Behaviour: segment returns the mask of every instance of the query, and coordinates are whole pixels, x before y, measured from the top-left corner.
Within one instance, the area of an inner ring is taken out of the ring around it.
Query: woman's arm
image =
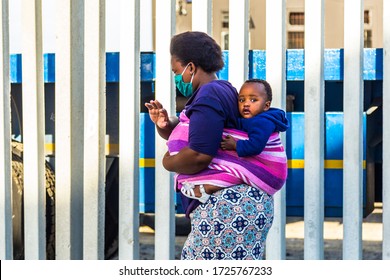
[[[225,119],[223,110],[219,101],[212,98],[198,98],[192,105],[187,108],[186,113],[190,120],[188,128],[188,145],[185,147],[180,149],[178,153],[172,156],[167,155],[163,159],[163,164],[166,169],[170,171],[182,174],[193,174],[207,168],[213,158],[217,153],[222,135]],[[202,92],[197,93],[201,94]]]
[[[168,118],[167,125],[160,127],[156,122],[156,128],[158,133],[163,139],[168,140],[169,137],[172,131],[176,126],[179,122],[178,118],[174,116]],[[165,109],[163,109],[165,112],[166,113]]]
[[[208,155],[194,151],[190,148],[186,147],[182,149],[176,155],[170,156],[168,151],[163,158],[163,167],[169,171],[185,174],[193,174],[198,172],[204,169],[208,166],[212,159],[212,157]]]
[[[151,100],[150,103],[145,103],[145,105],[148,109],[149,113],[149,115],[152,121],[156,126],[158,134],[162,137],[162,138],[167,140],[172,131],[176,126],[179,122],[178,118],[174,116],[172,117],[168,117],[168,113],[167,112],[160,102],[156,100]]]

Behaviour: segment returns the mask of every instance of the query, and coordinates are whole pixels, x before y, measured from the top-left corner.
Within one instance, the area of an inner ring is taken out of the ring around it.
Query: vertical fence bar
[[[210,35],[212,34],[212,0],[195,0],[193,1],[192,2],[192,30],[195,31],[201,31],[206,33]]]
[[[23,81],[22,85],[23,113],[24,173],[24,199],[25,243],[25,259],[43,259],[46,257],[45,210],[45,172],[44,139],[45,133],[43,67],[42,38],[42,5],[41,0],[23,0],[22,5],[22,71]]]
[[[162,161],[163,156],[167,150],[166,141],[156,133],[155,144],[156,142],[155,151],[155,259],[174,259],[175,231],[174,190],[172,185],[173,181],[170,173],[163,168]],[[175,29],[175,0],[167,1],[156,1],[156,31],[156,99],[163,103],[169,115],[175,114],[175,95],[170,60],[170,41]]]
[[[382,252],[383,260],[390,260],[390,173],[388,172],[390,169],[390,1],[383,1],[383,162],[382,168],[383,172],[383,181],[382,186],[383,195],[382,199],[383,205],[383,215],[382,219],[383,223],[383,248]]]
[[[154,36],[153,31],[153,0],[143,0],[141,1],[140,2],[140,27],[143,31],[140,35],[140,49],[143,53],[148,51],[152,52],[154,50],[153,39]]]
[[[304,153],[305,162],[304,175],[304,259],[324,259],[323,234],[324,212],[324,114],[324,68],[323,64],[324,56],[324,0],[318,1],[305,1],[305,77],[304,90],[305,130]]]
[[[249,0],[230,0],[229,3],[229,75],[228,73],[229,82],[239,90],[241,86],[248,76],[248,61],[249,31]]]
[[[0,80],[1,82],[0,87],[2,91],[0,99],[0,184],[3,188],[0,194],[0,207],[1,211],[0,218],[0,259],[13,259],[12,236],[12,183],[11,179],[12,175],[11,166],[12,162],[11,149],[11,112],[9,66],[9,19],[8,0],[2,0],[0,3],[1,16],[0,25],[0,36],[1,40],[0,47]]]
[[[266,56],[266,77],[272,88],[274,93],[273,100],[273,106],[284,109],[286,105],[286,48],[285,39],[286,35],[285,18],[286,0],[266,0]],[[285,229],[286,217],[286,197],[285,186],[279,192],[274,195],[274,219],[273,224],[268,235],[267,242],[266,259],[285,259],[286,255]],[[282,141],[285,145],[285,135],[282,135]]]
[[[363,80],[362,76],[363,68],[363,0],[358,1],[354,0],[345,0],[344,11],[344,118],[344,139],[343,152],[344,156],[343,191],[343,259],[362,259],[362,212],[363,198],[362,194],[363,180],[363,171],[362,167],[363,157]]]
[[[56,148],[55,152],[56,174],[56,259],[82,259],[83,255],[83,161],[79,156],[83,154],[84,114],[84,10],[84,1],[76,0],[61,0],[56,2],[56,17],[57,21],[56,48],[56,76],[55,119],[55,136]]]
[[[120,64],[119,119],[119,229],[118,237],[119,243],[119,259],[139,259],[139,125],[140,101],[140,0],[122,0],[120,4],[121,5],[120,46]]]
[[[105,8],[105,0],[85,0],[85,40],[84,47],[85,67],[84,102],[85,117],[84,124],[84,259],[104,259],[104,221],[105,199],[105,135],[106,129],[105,120],[106,116],[105,101]]]

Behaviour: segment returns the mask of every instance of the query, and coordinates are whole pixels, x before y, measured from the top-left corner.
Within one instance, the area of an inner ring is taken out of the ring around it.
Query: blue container
[[[342,217],[343,190],[343,113],[339,112],[325,113],[325,123],[326,127],[325,136],[325,181],[324,189],[325,217]],[[304,113],[286,113],[292,127],[286,133],[286,150],[289,163],[288,177],[286,184],[286,192],[287,216],[303,216],[304,210]],[[155,147],[155,128],[147,113],[142,113],[140,120],[141,131],[140,136],[140,212],[154,212],[155,191],[154,187],[155,173],[154,165]],[[374,190],[367,189],[366,178],[366,167],[363,170],[363,211],[365,216],[372,211],[373,205],[367,205],[367,192]],[[363,160],[366,161],[366,118],[364,114],[363,123],[364,146],[363,155]],[[176,195],[176,208],[178,214],[183,212],[180,202],[180,198]]]
[[[343,113],[339,112],[329,112],[325,114],[325,123],[326,127],[325,134],[325,174],[324,191],[325,217],[341,217],[343,211],[342,207],[343,201]],[[286,149],[289,162],[288,178],[286,184],[286,203],[288,216],[303,216],[304,212],[303,206],[304,202],[304,113],[286,113],[291,125],[286,136]],[[363,175],[363,208],[364,216],[368,215],[372,210],[373,206],[373,202],[367,200],[368,192],[375,191],[367,188],[366,180],[367,176],[366,167],[366,115],[364,115],[363,122],[363,158],[364,162]]]
[[[342,199],[343,171],[342,167],[343,147],[343,113],[326,113],[325,166],[325,216],[342,216]],[[304,156],[304,113],[287,113],[292,126],[286,134],[286,149],[290,166],[286,185],[287,199],[287,216],[303,216]],[[155,129],[146,112],[140,114],[140,212],[154,212],[155,196],[155,170],[154,166],[155,150]],[[343,49],[326,49],[324,53],[325,105],[325,111],[342,111],[343,97],[344,53]],[[119,98],[119,65],[120,53],[106,53],[107,111],[107,133],[113,147],[118,144]],[[364,161],[368,158],[367,167],[363,171],[364,187],[363,191],[364,209],[365,216],[373,210],[373,200],[372,196],[375,188],[373,180],[375,168],[368,168],[377,162],[381,163],[381,150],[377,148],[366,148],[366,138],[370,139],[377,135],[382,128],[379,124],[381,117],[373,114],[368,119],[364,118]],[[382,96],[383,64],[383,49],[364,49],[363,77],[364,81],[365,111],[374,98]],[[287,94],[295,96],[294,105],[296,111],[304,111],[304,50],[286,50],[286,70]],[[55,114],[54,102],[55,92],[55,54],[49,53],[43,55],[44,70],[46,118],[45,128],[46,144],[54,144],[55,127],[53,122]],[[22,119],[22,87],[22,59],[21,54],[11,54],[10,59],[10,80],[12,84],[12,94],[14,106],[12,112],[12,120]],[[140,54],[141,78],[141,109],[144,102],[154,98],[155,62],[155,54],[150,52]],[[262,50],[251,50],[248,55],[249,63],[249,78],[255,78],[266,79],[266,52]],[[228,79],[228,71],[229,59],[228,51],[223,51],[223,58],[226,66],[217,73],[220,79]],[[21,124],[13,120],[12,125],[13,136],[17,139],[21,138]],[[182,213],[182,209],[179,196],[176,196],[176,209],[178,213]],[[118,150],[112,149],[110,156],[118,156]]]
[[[141,113],[140,118],[140,162],[139,185],[140,183],[139,199],[139,203],[140,211],[145,213],[154,212],[155,190],[154,186],[155,182],[155,129],[154,125],[151,121],[148,114],[144,113]]]
[[[155,127],[147,113],[141,113],[140,118],[140,143],[139,147],[140,157],[140,164],[139,185],[140,183],[139,202],[140,212],[147,213],[154,213],[155,209]],[[175,198],[175,207],[177,213],[184,213],[179,195],[178,193]]]

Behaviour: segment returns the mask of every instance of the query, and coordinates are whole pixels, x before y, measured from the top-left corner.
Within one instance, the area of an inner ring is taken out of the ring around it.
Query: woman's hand
[[[229,135],[228,135],[224,138],[223,138],[220,145],[223,150],[236,150],[236,140],[232,137]]]
[[[169,125],[169,119],[167,111],[165,110],[160,102],[156,100],[151,100],[150,103],[145,103],[145,105],[148,109],[150,118],[154,124],[158,127],[162,129],[166,129]]]
[[[158,134],[164,139],[168,139],[172,131],[179,122],[178,118],[176,116],[170,117],[168,117],[168,114],[166,110],[159,101],[155,100],[151,100],[149,103],[145,103],[145,105],[148,109],[150,118],[152,121],[156,126]]]

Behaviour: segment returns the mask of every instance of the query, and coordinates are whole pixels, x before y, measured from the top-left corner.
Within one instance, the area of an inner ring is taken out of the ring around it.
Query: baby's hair
[[[267,95],[267,101],[272,101],[272,89],[270,85],[266,80],[258,79],[249,79],[244,82],[245,84],[250,83],[258,83],[263,84],[264,87]]]

